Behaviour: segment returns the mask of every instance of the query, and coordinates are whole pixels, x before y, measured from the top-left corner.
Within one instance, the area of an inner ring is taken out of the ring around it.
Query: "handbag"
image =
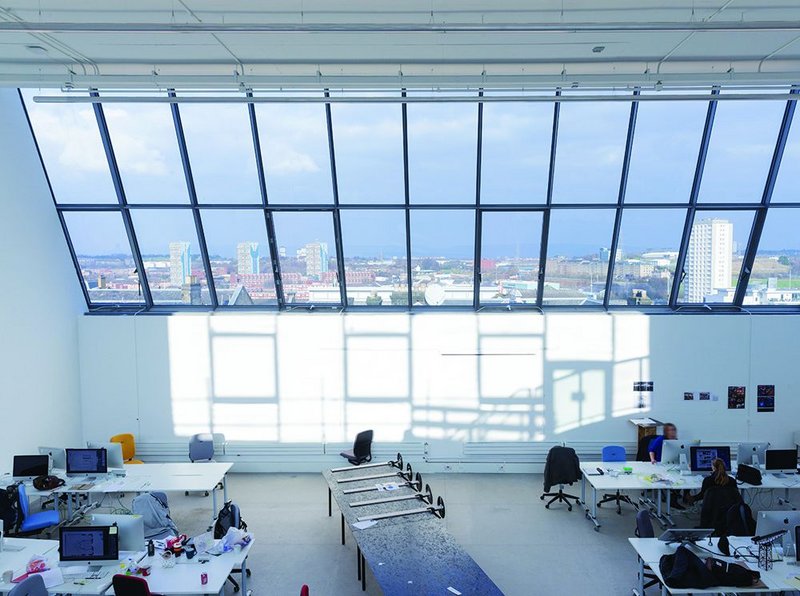
[[[57,476],[49,475],[43,475],[36,477],[33,481],[33,485],[36,490],[43,491],[49,491],[64,485],[65,481]]]

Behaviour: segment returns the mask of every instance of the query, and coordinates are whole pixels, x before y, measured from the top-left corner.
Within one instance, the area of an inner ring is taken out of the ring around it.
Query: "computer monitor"
[[[689,448],[694,445],[699,445],[700,441],[664,440],[662,447],[661,463],[673,465],[679,464],[683,461],[688,462]]]
[[[111,442],[87,442],[87,447],[91,449],[105,449],[107,456],[107,467],[110,469],[124,469],[124,462],[121,443]]]
[[[107,474],[107,458],[105,449],[66,449],[66,471],[68,475]]]
[[[101,514],[93,514],[91,523],[95,526],[111,526],[116,525],[118,529],[118,535],[119,549],[122,551],[140,551],[145,548],[144,525],[144,521],[142,515],[123,515]]]
[[[59,537],[59,558],[61,563],[78,564],[113,564],[119,561],[119,555],[118,532],[116,526],[72,526],[70,527],[61,527]]]
[[[691,447],[691,470],[694,472],[710,472],[713,468],[712,463],[714,459],[719,458],[724,462],[725,470],[730,472],[731,466],[730,446],[704,446],[695,446]]]
[[[38,476],[47,475],[49,470],[49,460],[47,455],[15,455],[13,459],[13,477],[19,479],[25,479],[34,478]]]
[[[762,442],[760,443],[739,443],[737,451],[737,464],[742,463],[758,467],[764,464],[765,460],[765,453],[769,446],[769,442]]]
[[[760,511],[757,516],[756,521],[756,536],[764,536],[782,530],[787,530],[788,534],[790,540],[794,541],[796,536],[795,527],[800,525],[800,511],[790,511]]]
[[[797,447],[793,449],[779,449],[766,451],[766,470],[781,473],[797,473]]]
[[[66,456],[64,448],[48,447],[40,447],[38,449],[40,455],[47,455],[50,459],[50,468],[52,468],[64,470],[66,467]]]

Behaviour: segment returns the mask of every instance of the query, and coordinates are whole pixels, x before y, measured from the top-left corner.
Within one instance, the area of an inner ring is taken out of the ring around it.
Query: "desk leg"
[[[341,544],[345,546],[345,522],[344,518],[343,513],[340,514],[341,518]]]
[[[67,521],[70,521],[72,518],[72,507],[73,493],[66,493],[67,497]]]
[[[671,517],[671,499],[672,495],[670,489],[666,489],[666,510],[665,519],[666,523],[673,527],[676,525]]]
[[[331,517],[332,515],[332,492],[329,486],[328,491],[328,516]]]
[[[217,514],[218,509],[217,508],[217,501],[216,486],[212,491],[212,506],[211,527],[214,526]]]
[[[595,487],[591,485],[591,508],[587,507],[584,502],[585,515],[594,525],[595,531],[599,531],[600,525],[597,519],[597,491]],[[584,496],[584,489],[582,485],[582,499]]]
[[[635,592],[636,596],[645,596],[644,587],[644,562],[641,557],[637,556],[639,569],[638,571],[637,584],[637,589],[633,592]]]
[[[789,498],[789,487],[784,488],[784,498],[780,498],[778,499],[778,503],[782,505],[785,504],[791,506],[792,510],[796,510],[796,508],[791,502]]]
[[[363,553],[361,553],[361,570],[362,568],[361,577],[361,581],[362,591],[366,591],[366,568],[365,559],[363,555]]]
[[[358,547],[357,545],[357,566],[358,568],[357,575],[359,582],[362,578],[362,556],[359,545]]]
[[[225,475],[222,480],[223,494],[223,498],[224,502],[228,502],[227,481],[227,475]]]
[[[246,556],[242,562],[241,569],[241,592],[243,596],[248,596],[247,581],[247,558]]]

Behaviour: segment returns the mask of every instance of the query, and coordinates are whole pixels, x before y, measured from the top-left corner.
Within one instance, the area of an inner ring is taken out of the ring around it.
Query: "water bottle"
[[[148,557],[152,557],[156,554],[155,553],[154,541],[152,539],[148,542],[147,549],[147,553]]]

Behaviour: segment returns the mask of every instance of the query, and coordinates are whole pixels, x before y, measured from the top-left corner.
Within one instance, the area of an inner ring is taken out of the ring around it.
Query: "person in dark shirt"
[[[703,480],[701,491],[696,495],[689,497],[689,502],[703,501],[700,519],[700,528],[713,528],[717,536],[727,534],[727,513],[729,509],[741,502],[741,495],[734,478],[727,474],[723,460],[716,458],[712,462],[712,473]]]
[[[651,463],[661,462],[662,449],[664,440],[673,440],[677,439],[677,428],[675,424],[671,423],[665,423],[663,426],[663,435],[658,435],[651,440],[648,449]]]
[[[710,489],[718,487],[728,489],[740,496],[738,488],[735,479],[729,475],[725,469],[725,465],[723,459],[715,458],[712,462],[712,470],[711,474],[704,478],[701,488],[699,493],[690,497],[691,502],[702,501]]]

